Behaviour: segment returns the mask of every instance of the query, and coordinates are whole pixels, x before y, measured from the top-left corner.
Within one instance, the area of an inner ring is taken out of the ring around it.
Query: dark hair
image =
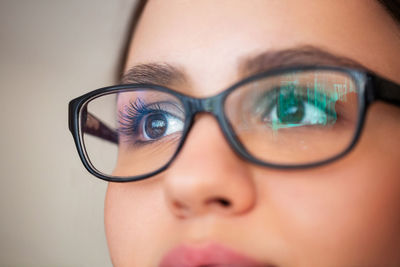
[[[119,67],[117,70],[117,81],[120,81],[122,76],[124,72],[125,65],[129,50],[131,40],[136,27],[143,12],[145,6],[148,0],[137,0],[137,2],[133,11],[132,15],[128,24],[127,33],[125,39],[123,43],[122,52],[120,55],[119,63],[120,61]]]
[[[118,78],[120,78],[123,72],[124,68],[125,60],[127,56],[129,49],[130,41],[132,38],[135,29],[142,13],[148,0],[137,0],[137,3],[133,12],[130,25],[129,30],[125,44],[125,47],[123,48],[123,52],[121,56],[121,61],[120,68],[118,71]],[[378,1],[392,17],[396,21],[400,29],[400,0],[378,0]]]
[[[400,24],[400,1],[398,0],[378,0],[385,8],[391,15],[396,21],[398,24],[399,26]]]

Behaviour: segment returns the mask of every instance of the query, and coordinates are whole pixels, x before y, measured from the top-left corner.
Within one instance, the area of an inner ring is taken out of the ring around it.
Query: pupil
[[[164,115],[162,114],[153,114],[155,115],[151,115],[146,119],[145,126],[145,131],[148,137],[152,139],[156,139],[162,137],[165,133],[167,129],[167,121]]]
[[[296,96],[294,91],[295,87],[290,87],[288,91],[285,92],[281,90],[280,95],[278,100],[277,111],[277,115],[279,119],[282,123],[292,123],[296,124],[301,122],[303,120],[305,111],[304,104],[301,98]]]

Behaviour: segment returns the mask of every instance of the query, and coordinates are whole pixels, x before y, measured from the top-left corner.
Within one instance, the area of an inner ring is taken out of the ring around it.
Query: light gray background
[[[67,126],[67,108],[69,100],[91,90],[115,83],[115,76],[122,45],[124,41],[135,0],[0,0],[0,158],[0,266],[111,266],[105,239],[103,221],[103,207],[106,183],[93,177],[86,172],[78,158],[75,147]]]

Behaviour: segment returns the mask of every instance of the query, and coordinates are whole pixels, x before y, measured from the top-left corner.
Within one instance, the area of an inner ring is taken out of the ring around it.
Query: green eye
[[[295,124],[300,123],[303,119],[305,115],[305,106],[302,98],[295,94],[295,88],[291,88],[288,90],[281,90],[278,98],[277,113],[278,118],[281,123],[290,124]]]
[[[306,126],[317,125],[321,126],[332,125],[336,122],[337,116],[335,109],[335,105],[337,98],[321,90],[306,88],[294,84],[290,84],[272,90],[268,92],[260,99],[256,105],[257,114],[261,114],[263,123],[269,124],[273,129],[297,127]]]

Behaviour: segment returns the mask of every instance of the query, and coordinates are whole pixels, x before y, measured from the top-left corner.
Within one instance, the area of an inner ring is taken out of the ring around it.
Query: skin
[[[214,118],[206,114],[199,115],[179,155],[167,170],[150,179],[129,183],[110,183],[105,202],[105,220],[107,239],[114,266],[157,266],[165,253],[180,244],[203,245],[216,242],[259,261],[284,266],[400,266],[400,137],[400,109],[384,103],[373,103],[368,112],[363,133],[355,149],[345,157],[327,165],[312,169],[288,171],[257,166],[238,157],[229,146]],[[193,1],[177,0],[152,0],[146,7],[131,44],[126,69],[138,64],[156,62],[165,62],[183,69],[189,78],[186,84],[176,83],[173,88],[190,95],[200,97],[214,95],[240,79],[238,75],[238,63],[241,59],[264,51],[310,45],[324,48],[332,53],[353,59],[379,74],[400,83],[400,31],[388,15],[374,0],[327,0],[321,1],[299,0],[272,1],[212,0]],[[231,205],[222,205],[218,199],[225,199]]]

